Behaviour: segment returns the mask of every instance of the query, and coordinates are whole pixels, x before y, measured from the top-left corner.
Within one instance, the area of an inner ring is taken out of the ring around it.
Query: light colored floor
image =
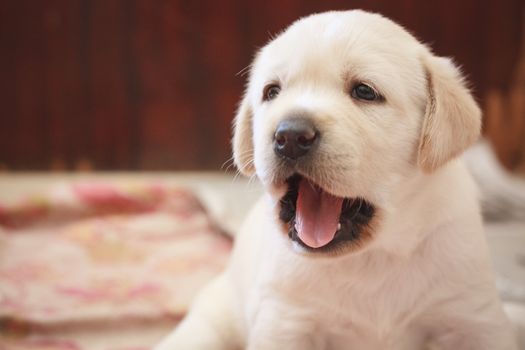
[[[44,173],[10,173],[0,174],[0,203],[12,203],[20,200],[29,193],[39,193],[64,183],[91,181],[117,183],[121,181],[131,182],[135,181],[139,182],[150,181],[171,184],[179,184],[194,190],[201,199],[208,210],[218,223],[226,232],[234,234],[253,203],[262,195],[262,189],[257,180],[251,181],[243,177],[236,177],[230,173],[208,172],[180,172],[176,173],[164,172],[138,173],[123,172],[125,173],[70,173],[66,174]],[[486,225],[487,237],[492,251],[498,286],[505,303],[505,309],[519,330],[521,348],[525,350],[525,224],[517,222],[493,222]]]

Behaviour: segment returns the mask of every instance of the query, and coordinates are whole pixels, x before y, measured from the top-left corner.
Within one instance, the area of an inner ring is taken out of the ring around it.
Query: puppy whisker
[[[240,71],[236,73],[236,76],[243,76],[247,74],[250,70],[252,65],[250,64],[248,65],[240,70]]]

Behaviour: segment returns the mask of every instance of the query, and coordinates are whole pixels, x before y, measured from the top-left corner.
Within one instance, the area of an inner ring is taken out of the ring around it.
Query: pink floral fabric
[[[184,189],[156,184],[126,184],[88,183],[58,186],[44,196],[32,196],[20,203],[0,206],[0,349],[147,349],[185,313],[196,291],[224,267],[231,247],[231,240],[216,227],[192,193]]]

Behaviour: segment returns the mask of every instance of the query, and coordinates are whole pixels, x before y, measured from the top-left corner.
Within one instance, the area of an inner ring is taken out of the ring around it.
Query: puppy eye
[[[265,87],[263,91],[263,99],[264,101],[268,101],[272,100],[277,97],[281,90],[281,87],[277,84],[270,84],[266,86]]]
[[[352,97],[357,99],[369,101],[373,101],[380,100],[381,96],[371,87],[363,83],[359,83],[352,88],[351,95]]]

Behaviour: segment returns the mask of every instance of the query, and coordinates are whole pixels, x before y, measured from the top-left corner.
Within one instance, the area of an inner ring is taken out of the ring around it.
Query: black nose
[[[293,118],[281,121],[278,125],[274,137],[274,150],[277,155],[288,159],[295,160],[309,152],[318,137],[318,133],[313,124],[309,119],[303,118]]]

